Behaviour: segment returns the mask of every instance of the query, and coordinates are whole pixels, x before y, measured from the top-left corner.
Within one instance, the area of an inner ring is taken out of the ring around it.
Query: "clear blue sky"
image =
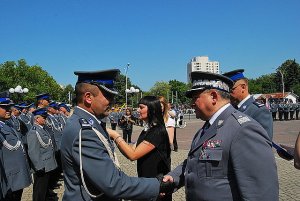
[[[156,81],[168,81],[174,79],[186,82],[186,64],[195,56],[209,56],[210,60],[220,62],[221,71],[225,72],[238,68],[244,68],[247,77],[256,78],[264,74],[271,73],[287,59],[295,59],[300,63],[300,0],[294,0],[150,0],[25,0],[0,0],[0,63],[11,60],[16,61],[22,58],[26,60],[29,65],[40,65],[61,84],[70,84],[74,85],[77,79],[73,72],[77,70],[98,70],[112,68],[119,68],[124,75],[124,69],[127,63],[131,64],[128,75],[134,84],[140,86],[142,90],[149,90]]]

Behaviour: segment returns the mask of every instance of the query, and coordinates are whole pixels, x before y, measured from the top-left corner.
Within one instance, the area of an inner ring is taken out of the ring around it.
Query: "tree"
[[[173,94],[175,97],[175,101],[173,101],[177,104],[181,104],[186,103],[190,100],[185,96],[185,92],[187,91],[188,87],[186,83],[175,80],[170,80],[169,83],[171,92],[173,92]],[[176,96],[177,94],[177,98]]]
[[[8,61],[0,65],[0,84],[1,82],[0,91],[6,91],[10,88],[19,85],[25,88],[25,87],[29,89],[29,92],[21,98],[20,98],[15,95],[11,96],[17,101],[21,101],[18,99],[23,99],[21,100],[31,102],[35,101],[35,96],[38,94],[47,92],[51,94],[51,98],[58,101],[61,101],[62,93],[62,89],[58,83],[44,70],[40,66],[36,65],[32,66],[27,65],[26,61],[24,59],[20,59],[17,64],[13,61]]]
[[[163,96],[167,98],[168,100],[169,96],[169,93],[171,88],[168,82],[160,81],[161,82],[156,82],[153,87],[149,90],[149,95],[159,96]]]
[[[74,90],[73,86],[70,84],[66,85],[68,86],[63,87],[63,88],[60,99],[61,101],[69,104],[72,104],[72,99],[75,97]]]
[[[249,87],[250,93],[254,94],[265,93],[271,93],[276,92],[276,83],[274,82],[275,76],[277,74],[266,74],[268,75],[264,75],[256,79],[250,79],[249,82]]]
[[[277,90],[280,91],[282,90],[282,86],[281,81],[282,78],[281,75],[282,72],[284,80],[284,85],[285,91],[291,91],[293,86],[298,86],[296,85],[300,83],[300,67],[298,63],[297,64],[295,60],[286,60],[282,65],[277,68],[277,72],[275,80],[276,83],[280,83],[281,84],[277,85]]]

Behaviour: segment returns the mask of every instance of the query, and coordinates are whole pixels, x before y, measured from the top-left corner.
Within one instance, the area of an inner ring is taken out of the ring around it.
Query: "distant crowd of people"
[[[291,120],[299,120],[300,102],[296,102],[294,103],[290,100],[272,100],[270,104],[270,111],[272,114],[273,119],[274,121],[278,120],[281,121],[286,120],[284,121]]]

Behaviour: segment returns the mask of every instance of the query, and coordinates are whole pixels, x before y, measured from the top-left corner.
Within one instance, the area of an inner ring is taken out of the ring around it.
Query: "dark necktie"
[[[204,135],[206,131],[210,126],[210,125],[209,121],[206,121],[202,128],[202,132],[201,133],[200,138]]]
[[[100,124],[104,131],[107,133],[106,127],[106,123],[102,122],[100,123],[102,124]]]

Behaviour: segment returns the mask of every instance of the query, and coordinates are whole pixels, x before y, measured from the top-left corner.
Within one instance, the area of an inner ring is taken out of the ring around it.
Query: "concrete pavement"
[[[300,201],[300,170],[295,169],[293,165],[293,161],[287,161],[281,158],[274,152],[275,155],[278,171],[280,190],[280,201]],[[179,152],[172,152],[172,169],[182,162],[186,157],[193,137],[195,132],[203,125],[203,121],[192,119],[187,121],[187,127],[183,129],[177,129],[177,138],[179,146]],[[290,121],[278,121],[274,122],[274,141],[286,144],[293,145],[300,130],[300,120],[294,120]],[[120,161],[122,170],[131,176],[136,176],[136,162],[132,162],[127,159],[118,152],[118,156]],[[180,201],[185,200],[185,196],[184,189],[182,188],[173,194],[173,200]],[[30,187],[25,189],[23,194],[22,201],[31,201],[32,189],[32,184]],[[133,139],[135,142],[142,128],[140,127],[134,127]],[[63,184],[61,188],[56,190],[59,196],[60,200],[61,200],[63,192]],[[258,172],[259,170],[259,164],[258,166]]]

